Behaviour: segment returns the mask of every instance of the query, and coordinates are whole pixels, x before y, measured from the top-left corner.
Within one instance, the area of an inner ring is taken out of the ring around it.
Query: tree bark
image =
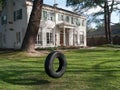
[[[108,32],[109,39],[109,43],[112,44],[113,44],[113,42],[111,32],[112,32],[111,29],[111,13],[109,13],[108,16],[108,23],[109,21],[108,26],[109,34]]]
[[[35,43],[36,39],[39,29],[41,17],[41,13],[42,9],[43,0],[34,0],[33,5],[32,11],[30,17],[28,25],[25,36],[23,40],[23,42],[21,48],[23,51],[34,52],[35,50]]]
[[[108,4],[107,0],[105,3],[104,10],[104,16],[105,30],[105,34],[107,42],[107,43],[112,44],[112,40],[111,31],[111,12],[108,5]]]
[[[107,43],[109,42],[108,31],[108,22],[107,18],[108,20],[107,8],[107,2],[105,2],[104,9],[104,18],[105,30],[105,35]]]

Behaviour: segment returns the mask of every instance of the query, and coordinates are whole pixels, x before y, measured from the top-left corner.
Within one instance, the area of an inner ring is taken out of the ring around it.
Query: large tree
[[[43,0],[34,0],[33,2],[33,6],[29,21],[26,33],[23,41],[21,49],[25,51],[32,52],[36,51],[35,50],[35,43],[36,39],[39,29],[41,17],[42,6],[43,4]]]
[[[103,11],[97,12],[99,13],[94,14],[94,16],[103,14],[104,16],[105,31],[105,33],[106,39],[108,43],[112,43],[111,28],[111,15],[113,11],[118,9],[117,6],[119,3],[120,5],[120,0],[119,2],[116,0],[67,0],[67,5],[70,6],[75,6],[77,11],[77,12],[81,12],[82,10],[82,13],[94,7],[94,8],[99,6],[100,7],[101,7]]]

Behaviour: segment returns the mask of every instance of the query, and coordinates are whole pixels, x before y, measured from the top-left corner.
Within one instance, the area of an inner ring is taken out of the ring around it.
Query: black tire
[[[60,77],[65,73],[67,64],[66,59],[64,55],[65,54],[60,53],[62,52],[57,51],[53,51],[46,57],[45,64],[45,71],[50,77],[55,78],[59,78]],[[57,70],[55,71],[53,67],[53,63],[56,57],[57,59],[58,57],[59,65],[59,66]]]

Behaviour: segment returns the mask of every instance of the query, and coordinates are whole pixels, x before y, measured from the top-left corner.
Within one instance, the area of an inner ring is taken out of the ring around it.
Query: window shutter
[[[14,21],[16,21],[16,11],[14,11]]]

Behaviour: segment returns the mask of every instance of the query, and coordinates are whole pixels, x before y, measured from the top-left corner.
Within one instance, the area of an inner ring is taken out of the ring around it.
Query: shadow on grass
[[[83,53],[96,52],[106,52],[108,50],[102,49],[79,49],[81,50],[76,50],[75,53]]]
[[[92,68],[93,70],[93,71],[96,75],[95,76],[88,79],[88,81],[93,83],[93,87],[92,87],[94,90],[94,87],[101,86],[103,88],[107,87],[108,90],[119,90],[120,87],[118,86],[119,82],[116,81],[119,80],[120,72],[120,65],[119,67],[120,60],[107,60],[109,61],[104,61],[99,63],[95,65],[94,64]],[[116,63],[116,65],[113,65],[113,63]],[[110,83],[112,82],[115,84]]]
[[[97,89],[98,90],[101,90],[103,88],[105,90],[120,90],[117,88],[120,88],[118,85],[119,83],[120,72],[120,68],[119,63],[120,65],[120,61],[119,59],[117,60],[111,60],[95,63],[97,64],[89,65],[90,64],[81,65],[81,66],[77,64],[71,64],[68,68],[67,72],[70,74],[76,74],[75,76],[80,78],[79,81],[81,81],[85,82],[90,85],[91,89],[89,90],[96,90],[97,87],[98,88],[99,88],[101,89]],[[71,67],[71,65],[73,66],[75,67]],[[114,62],[114,66],[113,64]]]
[[[97,48],[98,49],[84,49],[74,50],[70,52],[81,53],[85,53],[83,54],[88,53],[98,53],[99,52],[108,53],[108,51],[112,52],[119,53],[120,51],[119,49],[113,49],[111,48],[107,49],[109,48],[104,49],[106,48],[101,49]]]
[[[117,62],[119,65],[120,61],[120,60],[107,60],[109,61],[104,61],[99,63],[95,62],[98,64],[93,65],[91,65],[87,64],[89,65],[85,64],[75,63],[74,64],[70,63],[68,66],[67,72],[76,72],[80,73],[87,72],[99,73],[99,71],[102,75],[103,73],[101,72],[104,72],[104,75],[106,71],[106,73],[120,71],[120,66],[117,65]],[[112,63],[116,63],[116,66],[113,66]],[[107,66],[103,66],[107,64],[112,64],[109,66],[110,65]],[[115,68],[117,69],[114,69]]]
[[[20,67],[16,68],[17,66],[14,68],[17,70],[14,70],[12,66],[12,68],[7,67],[10,69],[4,70],[1,69],[0,74],[0,78],[2,81],[16,85],[41,85],[51,83],[47,80],[45,80],[45,73],[43,71],[37,70],[38,68],[37,66],[36,69],[34,68],[36,70],[31,70],[31,66],[29,69],[29,67],[25,68],[26,67]]]
[[[117,65],[117,63],[120,63],[120,60],[107,60],[109,61],[104,61],[93,66],[92,68],[93,68],[95,72],[102,72],[104,70],[107,72],[101,73],[105,76],[115,76],[114,73],[115,72],[120,71],[120,66]],[[109,66],[105,66],[103,65],[108,65],[106,64],[112,64]],[[113,63],[116,63],[116,66],[113,66]]]

